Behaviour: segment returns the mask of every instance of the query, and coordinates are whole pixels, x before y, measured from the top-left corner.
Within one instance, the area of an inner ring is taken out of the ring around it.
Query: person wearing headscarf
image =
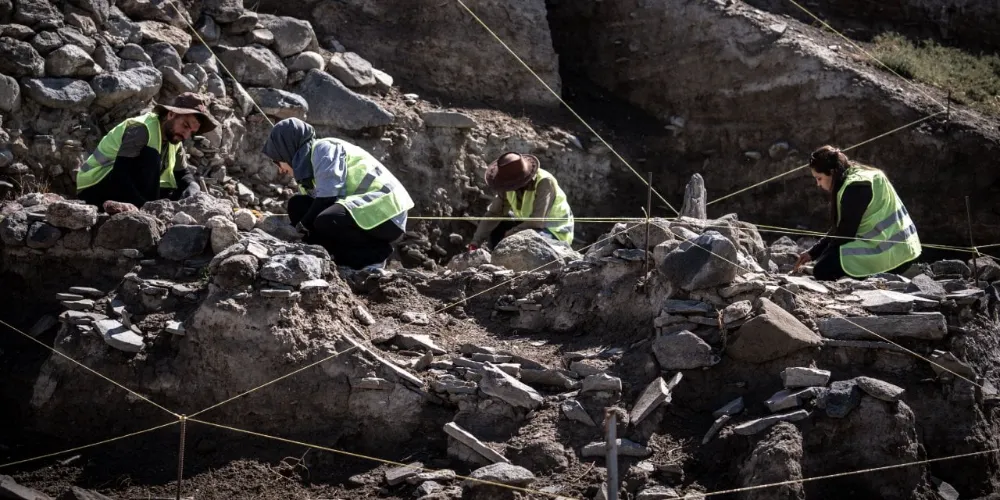
[[[809,165],[818,187],[829,194],[830,215],[834,228],[808,251],[801,254],[795,266],[795,270],[805,263],[815,260],[813,275],[817,280],[835,280],[845,277],[861,278],[884,272],[900,274],[921,254],[922,249],[916,227],[907,210],[883,171],[850,160],[837,148],[827,145],[813,151]]]
[[[545,237],[572,245],[574,233],[574,218],[566,196],[553,175],[541,168],[538,158],[532,155],[509,152],[502,155],[488,166],[484,177],[487,185],[496,195],[487,210],[487,218],[480,222],[472,239],[473,244],[480,245],[488,242],[491,249],[495,249],[503,238],[525,230],[533,230]],[[499,220],[510,215],[512,220]]]
[[[304,241],[325,247],[337,264],[355,269],[383,266],[393,250],[392,243],[403,235],[406,229],[407,213],[415,205],[405,188],[387,168],[364,149],[339,138],[316,138],[314,127],[296,118],[289,118],[276,123],[261,152],[275,162],[281,173],[293,176],[300,186],[301,193],[288,200],[287,211],[292,225],[300,226],[307,232]]]
[[[201,191],[193,170],[187,166],[181,143],[196,134],[206,134],[219,126],[208,110],[205,97],[189,92],[177,96],[172,105],[157,104],[150,113],[124,120],[105,135],[77,174],[77,196],[88,204],[95,205],[110,213],[138,210],[148,201],[166,198],[176,200],[192,196]]]

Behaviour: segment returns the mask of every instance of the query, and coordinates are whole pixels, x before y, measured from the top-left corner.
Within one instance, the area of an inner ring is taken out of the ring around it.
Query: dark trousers
[[[849,276],[843,269],[840,261],[839,252],[839,248],[834,248],[824,252],[816,261],[813,270],[813,275],[816,280],[825,281],[834,281]],[[908,262],[892,270],[887,271],[887,273],[896,274],[901,274],[909,268],[912,263]]]
[[[160,157],[154,149],[146,147],[141,152],[137,158],[118,158],[110,172],[100,182],[77,193],[77,197],[89,204],[103,207],[104,202],[111,200],[129,203],[141,208],[146,201],[165,199],[178,200],[182,191],[171,189],[161,190],[159,186],[160,168]]]
[[[295,195],[288,201],[287,210],[291,222],[294,226],[301,221],[309,233],[305,239],[305,243],[321,245],[329,252],[337,264],[355,269],[361,269],[369,265],[380,263],[388,259],[393,250],[391,243],[403,235],[403,231],[392,221],[387,221],[369,230],[365,230],[359,227],[345,207],[335,203],[336,198],[315,199],[306,195]]]
[[[501,221],[496,228],[491,231],[489,241],[491,251],[494,250],[499,243],[504,237],[505,233],[517,226],[520,223],[516,221]]]

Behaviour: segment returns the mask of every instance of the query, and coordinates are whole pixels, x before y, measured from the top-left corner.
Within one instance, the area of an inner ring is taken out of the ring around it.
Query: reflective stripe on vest
[[[565,194],[558,184],[554,176],[543,169],[539,168],[534,181],[534,189],[524,191],[522,202],[518,203],[516,191],[510,191],[506,193],[507,200],[514,212],[515,217],[523,219],[530,218],[534,210],[534,198],[539,183],[544,179],[551,179],[555,191],[555,195],[552,206],[545,216],[548,220],[544,222],[545,228],[559,240],[572,245],[574,233],[574,222],[572,212]]]
[[[146,127],[148,134],[147,146],[161,153],[161,134],[159,116],[151,112],[144,115],[124,120],[103,137],[98,146],[82,167],[77,175],[77,191],[93,186],[105,178],[114,166],[124,133],[129,126],[141,125]],[[177,188],[174,174],[177,152],[181,145],[170,143],[167,149],[166,167],[162,171],[160,177],[160,188]],[[161,166],[165,160],[161,157]]]
[[[348,142],[333,138],[318,139],[339,145],[345,152],[346,170],[345,191],[347,195],[336,202],[345,207],[359,227],[365,230],[369,230],[413,208],[414,204],[408,193],[402,185],[386,167],[365,150]],[[316,157],[311,158],[315,169]]]
[[[872,187],[872,200],[866,210],[859,226],[856,239],[843,244],[840,248],[840,262],[846,274],[858,278],[892,270],[918,257],[922,250],[916,228],[905,207],[885,175],[880,170],[854,167],[848,171],[843,186],[838,193],[838,214],[842,212],[841,202],[845,187],[855,182],[870,182]]]

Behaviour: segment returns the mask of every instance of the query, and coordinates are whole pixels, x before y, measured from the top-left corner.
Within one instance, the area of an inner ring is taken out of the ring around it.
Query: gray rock
[[[353,52],[333,53],[325,70],[330,73],[348,87],[353,88],[359,88],[374,85],[376,82],[373,73],[373,68],[370,62]]]
[[[622,389],[622,382],[620,378],[611,376],[607,374],[603,373],[587,376],[582,382],[580,393],[604,391],[603,392],[621,393]]]
[[[124,71],[99,75],[92,79],[91,85],[96,97],[94,104],[103,108],[110,108],[127,101],[134,102],[145,102],[151,99],[159,93],[163,81],[161,73],[152,67],[143,67]]]
[[[947,293],[943,286],[927,275],[922,274],[912,278],[910,283],[904,291],[926,299],[935,300],[939,301],[944,299]]]
[[[941,340],[947,335],[947,325],[945,317],[940,313],[933,313],[917,313],[904,315],[877,317],[821,318],[816,321],[820,333],[825,337],[835,339],[855,339],[876,340],[880,337],[889,339],[910,338],[925,340]]]
[[[275,88],[279,89],[285,86],[288,76],[288,70],[275,53],[260,45],[252,45],[226,51],[218,56],[221,63],[227,67],[241,84],[250,86]]]
[[[471,252],[465,252],[457,254],[450,259],[447,265],[448,269],[455,271],[461,271],[472,268],[476,268],[482,265],[492,263],[492,257],[489,251],[483,248],[479,248]]]
[[[95,306],[95,301],[88,299],[81,299],[79,300],[65,300],[61,302],[61,305],[69,310],[74,311],[89,311],[93,310]]]
[[[707,193],[704,181],[700,174],[694,173],[685,188],[685,196],[680,215],[682,217],[688,217],[696,219],[707,219]]]
[[[274,37],[274,47],[279,56],[288,57],[302,52],[311,46],[318,46],[315,33],[310,22],[290,17],[263,15],[258,14],[259,23],[262,27],[271,31]]]
[[[880,380],[869,377],[862,376],[855,379],[858,387],[870,396],[888,402],[895,402],[900,400],[905,391],[904,389],[893,384]]]
[[[102,25],[106,23],[110,17],[112,2],[109,0],[70,0],[71,3],[83,10],[92,14],[98,25]]]
[[[78,46],[85,51],[88,55],[92,55],[97,47],[97,43],[94,39],[87,36],[74,26],[65,26],[57,30],[57,34],[63,42],[63,44],[70,44]]]
[[[744,401],[742,396],[731,401],[721,408],[713,412],[713,417],[718,418],[724,416],[732,416],[744,411]]]
[[[0,73],[12,77],[40,77],[44,75],[45,61],[34,47],[28,43],[10,38],[0,38]]]
[[[58,33],[53,31],[45,31],[40,33],[39,33],[30,40],[31,45],[41,56],[45,56],[57,49],[65,44],[65,42],[62,37],[60,37]]]
[[[525,230],[502,239],[493,251],[491,259],[491,264],[522,272],[534,271],[545,266],[560,266],[574,260],[580,260],[582,256],[563,243],[542,236],[533,230]]]
[[[130,43],[123,46],[118,53],[119,57],[125,60],[131,60],[144,62],[152,65],[152,60],[149,54],[139,45]],[[149,47],[169,47],[170,53],[176,55],[176,51],[168,44],[154,44]]]
[[[62,19],[63,17],[59,9],[47,0],[19,0],[13,16],[13,21],[17,23],[32,27],[46,22],[50,22],[54,19]]]
[[[705,315],[714,312],[714,308],[708,304],[703,302],[690,300],[679,300],[671,299],[665,301],[660,313],[671,314],[694,314]]]
[[[128,249],[137,249],[143,252],[154,249],[159,242],[163,231],[163,225],[156,218],[141,212],[126,212],[113,215],[98,230],[95,245],[101,247],[113,250]]]
[[[715,231],[707,231],[691,242],[685,242],[665,257],[659,267],[660,272],[674,284],[685,290],[694,290],[718,286],[733,282],[739,270],[734,263],[738,263],[738,254],[735,244]]]
[[[718,356],[714,355],[709,344],[696,335],[688,331],[683,331],[678,333],[658,336],[652,343],[653,352],[662,370],[686,370],[714,366],[719,360]]]
[[[53,500],[49,496],[37,491],[18,484],[10,476],[0,475],[0,498],[15,500]]]
[[[765,403],[768,408],[771,412],[778,412],[796,407],[804,403],[804,402],[817,396],[817,392],[813,388],[809,388],[796,391],[784,389],[772,395]]]
[[[226,258],[218,267],[212,280],[220,287],[224,289],[236,289],[251,285],[254,283],[257,277],[259,265],[259,260],[252,255],[244,254],[240,254]]]
[[[195,83],[196,87],[200,88],[202,86],[208,81],[208,73],[202,66],[191,63],[186,63],[182,69],[182,74]]]
[[[672,488],[664,486],[653,486],[640,491],[634,500],[668,500],[681,498],[677,491]]]
[[[122,61],[120,59],[109,45],[102,43],[96,49],[93,56],[94,62],[102,68],[104,73],[113,73],[120,70]]]
[[[490,463],[509,463],[508,459],[487,446],[470,433],[463,429],[454,422],[450,422],[444,426],[444,431],[451,437],[457,440],[480,455]]]
[[[932,305],[938,302],[921,298],[914,295],[887,290],[859,290],[854,292],[855,295],[861,298],[860,306],[870,312],[878,314],[902,314],[910,312],[918,301],[923,304]]]
[[[798,287],[812,292],[826,295],[830,293],[830,290],[825,286],[816,281],[814,278],[806,276],[782,276],[781,280],[783,283],[796,285]]]
[[[192,92],[198,87],[196,83],[184,75],[178,70],[171,67],[166,67],[161,69],[161,72],[163,76],[164,85],[166,88],[175,90],[177,93]]]
[[[835,418],[844,418],[861,403],[862,391],[859,387],[855,379],[849,380],[833,382],[823,399],[824,408],[828,416]]]
[[[937,261],[931,264],[931,269],[935,276],[948,275],[956,275],[965,278],[971,277],[971,271],[968,265],[960,260],[943,260],[941,261]]]
[[[271,257],[264,263],[260,274],[262,278],[279,283],[292,286],[297,286],[304,282],[320,278],[322,274],[323,264],[319,258],[309,255],[280,254]]]
[[[302,235],[290,224],[288,216],[283,214],[278,214],[274,215],[267,215],[257,222],[255,228],[282,240],[289,241],[297,241],[302,239]]]
[[[748,300],[744,300],[728,305],[723,311],[723,322],[728,325],[744,319],[749,316],[753,308],[752,303]]]
[[[247,92],[267,115],[271,116],[279,120],[293,117],[305,120],[309,111],[309,106],[304,98],[296,94],[282,90],[267,88],[248,88]]]
[[[629,420],[631,425],[636,425],[654,411],[658,406],[671,400],[671,390],[666,383],[661,377],[657,376],[644,390],[638,398],[630,414]]]
[[[398,333],[393,340],[395,344],[402,348],[419,352],[429,351],[437,355],[441,355],[446,354],[446,351],[435,344],[429,335],[415,334],[406,334]]]
[[[227,27],[227,32],[236,35],[249,32],[256,28],[258,24],[259,18],[256,12],[252,11],[245,11],[239,16],[239,18],[231,23]]]
[[[264,29],[253,29],[246,37],[246,44],[258,44],[269,48],[274,42],[274,35],[270,30]]]
[[[240,19],[244,12],[244,8],[242,0],[205,0],[203,5],[205,14],[209,15],[217,21],[221,23],[231,23]]]
[[[404,483],[407,478],[414,476],[423,470],[424,464],[420,462],[415,462],[402,466],[394,467],[385,471],[385,479],[388,485],[395,486]]]
[[[182,57],[191,45],[191,36],[186,33],[183,29],[160,22],[154,21],[142,21],[138,23],[142,38],[142,44],[147,45],[160,42],[164,42],[170,44]]]
[[[199,225],[176,225],[167,229],[158,245],[158,254],[165,259],[176,261],[183,261],[202,254],[209,242],[210,231],[207,227]]]
[[[202,40],[209,45],[214,45],[219,41],[223,34],[221,28],[211,16],[207,15],[202,15],[195,27]]]
[[[232,218],[233,206],[231,202],[214,197],[207,193],[202,192],[188,198],[183,199],[177,203],[177,211],[186,213],[191,216],[200,224],[207,224],[210,219],[217,216],[222,216],[228,218]]]
[[[96,64],[94,60],[82,49],[75,45],[64,45],[49,54],[46,59],[45,67],[47,75],[58,77],[69,77],[73,76],[86,77],[94,76],[102,72],[102,68]]]
[[[208,73],[213,74],[219,73],[217,61],[210,49],[202,45],[197,45],[197,46],[190,48],[186,54],[182,58],[184,62],[189,63],[197,64],[203,67]]]
[[[831,375],[830,371],[807,367],[788,367],[783,370],[780,375],[783,381],[784,387],[790,389],[795,388],[817,386],[825,386],[829,380]]]
[[[144,50],[148,60],[154,67],[162,71],[165,68],[173,68],[179,71],[182,67],[182,58],[174,47],[168,43],[162,42],[147,45]],[[144,60],[137,54],[135,54],[136,60]]]
[[[87,229],[97,223],[97,207],[80,203],[68,203],[64,201],[58,201],[48,206],[49,210],[46,214],[46,218],[52,226],[68,229]]]
[[[326,68],[326,62],[321,55],[315,52],[307,51],[285,59],[285,64],[290,72],[304,71],[304,72],[316,69],[321,71]]]
[[[55,245],[62,235],[59,229],[43,222],[35,222],[29,228],[26,240],[26,244],[29,248],[40,249],[45,249],[50,248]]]
[[[554,387],[564,389],[573,389],[579,386],[579,382],[574,380],[562,370],[544,369],[521,368],[520,373],[520,380],[527,384],[539,386],[543,386]]]
[[[140,43],[142,40],[142,32],[140,26],[123,15],[120,12],[116,15],[117,8],[113,7],[110,12],[108,20],[104,26],[108,33],[129,43]]]
[[[85,490],[79,487],[73,486],[60,496],[58,500],[113,500],[111,498],[96,492],[89,490]]]
[[[394,116],[369,98],[356,94],[331,75],[317,70],[310,70],[297,89],[297,93],[306,99],[309,105],[310,123],[333,126],[345,130],[360,130],[365,128],[389,125],[395,120]]]
[[[8,24],[4,25],[0,25],[0,37],[6,37],[21,41],[26,41],[35,36],[35,32],[30,27],[18,24]],[[0,7],[0,12],[2,12],[2,7]]]
[[[460,112],[442,111],[430,111],[421,113],[421,117],[427,127],[468,129],[475,128],[478,123],[470,116]]]
[[[956,374],[963,377],[974,380],[976,376],[975,370],[970,366],[956,357],[953,353],[939,350],[934,350],[929,358],[932,362],[931,367],[938,377],[945,375],[952,377]]]
[[[735,332],[735,339],[731,340],[726,350],[726,354],[736,359],[753,363],[761,363],[780,358],[802,349],[820,345],[823,339],[807,327],[792,315],[769,300],[762,298],[758,300],[759,315],[748,321]]]
[[[96,100],[96,94],[89,84],[82,80],[62,78],[43,78],[37,79],[29,78],[22,81],[25,93],[29,97],[44,106],[55,109],[85,110]]]
[[[596,424],[579,401],[572,399],[562,403],[560,407],[566,417],[571,420],[579,422],[591,427],[595,427]]]
[[[735,434],[746,436],[756,434],[780,422],[793,422],[803,420],[809,417],[809,412],[805,410],[797,410],[797,411],[784,414],[774,415],[754,420],[737,425],[732,428]]]
[[[94,322],[94,326],[108,345],[122,351],[127,352],[136,353],[141,351],[143,346],[143,338],[118,321],[109,319]]]
[[[482,379],[480,383],[480,389],[483,393],[500,399],[513,406],[526,408],[530,410],[537,409],[543,402],[543,398],[533,389],[501,370],[491,363],[485,363],[482,372]]]
[[[215,216],[208,220],[207,226],[211,231],[211,235],[210,240],[212,252],[216,254],[221,252],[230,246],[237,243],[239,238],[237,225],[229,218],[224,216]]]
[[[652,450],[642,445],[629,440],[620,438],[616,440],[618,456],[645,458],[653,454]],[[604,441],[597,441],[584,446],[581,451],[582,457],[606,457],[607,453],[607,443]]]
[[[98,289],[90,287],[83,287],[75,286],[68,289],[69,293],[76,294],[87,297],[94,298],[101,298],[105,296],[104,292]]]
[[[10,113],[15,112],[20,110],[22,101],[20,87],[18,83],[14,78],[4,75],[0,75],[0,111]],[[1,161],[0,167],[5,166]]]
[[[535,475],[525,468],[507,463],[497,463],[473,471],[469,476],[462,484],[464,488],[472,489],[496,486],[490,486],[485,483],[492,483],[523,488],[529,486],[535,481]]]

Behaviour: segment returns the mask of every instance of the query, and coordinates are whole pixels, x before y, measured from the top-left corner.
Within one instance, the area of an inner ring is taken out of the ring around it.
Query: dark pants
[[[821,281],[833,281],[850,276],[843,270],[839,256],[839,249],[832,249],[825,252],[816,260],[813,271],[814,278]],[[910,267],[911,261],[891,270],[886,273],[897,274],[902,274]]]
[[[288,201],[287,210],[291,222],[294,226],[301,221],[309,232],[304,242],[321,245],[329,252],[337,264],[357,269],[386,261],[393,251],[391,243],[403,235],[403,231],[392,221],[387,221],[369,230],[365,230],[359,227],[345,207],[335,203],[335,197],[318,200],[306,195],[295,195]],[[313,207],[317,202],[322,205]]]
[[[141,208],[146,201],[161,199],[178,200],[182,191],[178,189],[167,189],[161,190],[159,186],[160,168],[160,156],[153,148],[145,147],[137,158],[118,158],[110,172],[100,182],[77,193],[77,197],[88,204],[95,205],[101,208],[107,200],[129,203]]]
[[[491,251],[494,250],[499,243],[504,237],[505,233],[517,226],[520,223],[516,221],[501,221],[496,228],[491,231],[489,241]]]

